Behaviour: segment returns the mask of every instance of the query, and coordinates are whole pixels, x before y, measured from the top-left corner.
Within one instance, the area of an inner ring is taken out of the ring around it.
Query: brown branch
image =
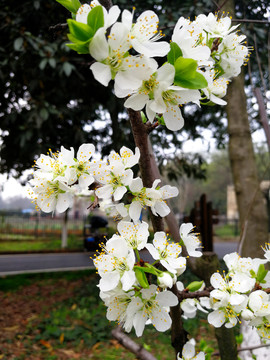
[[[137,359],[144,360],[158,360],[153,355],[143,348],[143,346],[138,344],[135,342],[128,336],[121,331],[121,327],[119,326],[111,331],[112,335],[122,346],[123,346],[130,351],[135,354]]]
[[[254,346],[247,347],[243,348],[239,348],[238,347],[237,352],[247,351],[250,351],[261,348],[270,346],[270,343],[266,344],[262,344]],[[220,356],[220,353],[219,352],[215,352],[210,355],[212,356]]]

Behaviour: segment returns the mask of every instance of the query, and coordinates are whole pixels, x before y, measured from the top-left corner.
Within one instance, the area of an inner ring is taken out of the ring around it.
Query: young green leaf
[[[140,267],[136,267],[134,268],[135,274],[135,275],[140,285],[144,288],[149,288],[149,284],[144,271],[142,271]]]
[[[195,60],[187,58],[179,57],[178,57],[175,62],[174,64],[175,70],[175,78],[178,79],[186,79],[195,77],[195,75],[197,68],[197,63]]]
[[[186,288],[187,289],[191,292],[194,292],[199,290],[203,284],[203,281],[193,281],[195,282],[191,282]]]
[[[182,57],[182,52],[180,48],[175,42],[171,42],[170,45],[171,50],[169,52],[167,55],[167,59],[170,64],[174,65],[175,61],[180,57]]]
[[[87,18],[87,22],[89,26],[93,29],[94,33],[100,28],[104,26],[104,16],[102,6],[96,6],[90,11]]]
[[[68,10],[73,13],[76,14],[77,11],[81,5],[82,4],[78,1],[80,0],[55,0],[63,6]]]
[[[68,19],[67,21],[69,28],[70,32],[74,37],[80,41],[86,41],[92,38],[94,34],[94,32],[92,28],[86,24],[84,24],[72,19]]]
[[[268,272],[265,268],[264,264],[260,264],[260,266],[259,266],[256,278],[258,282],[262,282],[267,274]]]
[[[180,79],[180,78],[174,80],[174,84],[185,88],[194,89],[201,89],[207,87],[208,85],[207,81],[201,73],[195,72],[195,76],[194,74],[193,78],[184,78]]]

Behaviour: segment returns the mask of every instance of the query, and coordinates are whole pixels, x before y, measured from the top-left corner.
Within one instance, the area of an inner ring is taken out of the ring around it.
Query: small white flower
[[[148,289],[142,289],[140,298],[139,296],[132,299],[128,306],[127,311],[128,317],[132,318],[133,325],[137,336],[141,336],[143,332],[146,323],[149,318],[156,329],[158,331],[164,332],[170,328],[172,321],[170,317],[166,308],[172,306],[176,306],[178,302],[177,296],[170,291],[165,291],[157,293],[157,286],[152,284]]]
[[[33,187],[33,192],[31,196],[35,201],[37,205],[43,212],[48,213],[52,212],[56,210],[57,212],[61,213],[65,211],[72,206],[73,202],[74,194],[74,188],[69,187],[63,183],[57,180],[48,181],[44,178],[40,178],[36,177],[29,182]]]
[[[130,32],[129,35],[129,40],[132,47],[139,53],[149,57],[161,56],[165,56],[169,52],[170,48],[169,44],[164,41],[156,43],[154,42],[158,40],[163,36],[157,31],[159,21],[158,17],[153,11],[149,10],[142,13],[134,24],[132,23],[133,19],[133,13],[129,12],[128,10],[124,10],[122,14],[122,22],[126,25]]]
[[[199,239],[197,238],[196,234],[191,232],[194,228],[194,226],[190,223],[183,223],[180,227],[180,236],[183,241],[189,255],[194,257],[198,257],[202,256],[202,252],[200,250],[196,250],[196,249],[201,248],[201,243]]]
[[[152,122],[157,114],[162,114],[167,128],[174,131],[179,130],[183,127],[184,121],[179,106],[181,104],[185,104],[189,102],[193,102],[199,104],[199,100],[201,96],[198,90],[183,89],[183,88],[173,85],[175,73],[175,69],[173,65],[167,63],[162,66],[156,71],[142,81],[141,86],[135,91],[131,95],[125,102],[124,107],[131,108],[136,111],[141,110],[146,106],[146,113],[149,121]]]
[[[184,345],[182,353],[182,357],[181,358],[179,353],[177,356],[177,360],[205,360],[205,355],[203,352],[199,352],[196,356],[195,349],[195,340],[193,339],[191,339]]]
[[[155,260],[159,260],[162,265],[170,272],[178,276],[184,272],[186,268],[186,259],[183,257],[179,257],[182,250],[181,246],[177,243],[169,243],[165,232],[156,232],[154,236],[153,244],[146,244],[146,247],[152,256]]]
[[[266,261],[270,261],[270,243],[266,243],[264,247],[262,247],[263,251],[265,252],[264,255],[264,257],[268,260]]]
[[[133,267],[135,263],[135,256],[133,250],[129,249],[125,240],[118,237],[112,237],[106,244],[102,253],[94,259],[94,264],[96,267],[101,278],[99,284],[100,290],[104,292],[112,290],[118,286],[119,282],[121,282],[124,291],[131,289],[136,280],[135,274],[133,270]]]
[[[106,199],[110,198],[113,196],[115,201],[121,200],[124,195],[127,191],[127,187],[131,184],[133,177],[133,173],[131,169],[125,170],[125,166],[119,162],[113,165],[102,166],[97,170],[92,172],[94,176],[99,183],[104,185],[96,189],[96,195],[101,198]]]
[[[144,248],[147,242],[149,235],[149,230],[148,232],[149,225],[145,222],[139,222],[137,223],[125,221],[120,221],[117,226],[118,231],[120,235],[127,243],[130,248],[140,250]]]
[[[118,6],[114,4],[107,13],[107,10],[103,7],[102,6],[104,18],[104,26],[106,29],[113,25],[117,20],[120,14],[120,10]],[[88,15],[92,9],[93,8],[102,5],[96,0],[92,1],[91,1],[90,5],[86,4],[81,5],[76,14],[76,21],[86,24],[87,24],[87,19]]]
[[[116,153],[115,151],[111,151],[109,158],[110,165],[113,165],[121,163],[125,166],[125,169],[133,167],[134,165],[138,164],[140,156],[140,151],[138,147],[135,148],[135,153],[134,155],[133,151],[128,148],[124,146],[120,148],[120,154]]]
[[[259,316],[261,317],[270,315],[270,296],[265,292],[261,290],[256,290],[249,295],[248,305],[249,307],[253,312],[255,316]]]

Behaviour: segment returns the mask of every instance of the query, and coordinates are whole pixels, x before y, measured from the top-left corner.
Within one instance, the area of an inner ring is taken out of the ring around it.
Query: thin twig
[[[262,344],[254,346],[247,347],[243,348],[239,348],[238,347],[237,352],[248,351],[257,349],[270,346],[270,343],[266,344]],[[219,356],[220,354],[219,352],[215,352],[210,355],[212,356]]]
[[[130,337],[121,331],[121,327],[119,326],[111,331],[112,335],[122,346],[123,346],[130,351],[135,354],[137,359],[144,360],[157,360],[156,357],[155,357],[142,346],[133,341]]]

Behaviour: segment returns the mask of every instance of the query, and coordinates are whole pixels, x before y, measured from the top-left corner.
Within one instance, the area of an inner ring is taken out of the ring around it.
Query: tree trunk
[[[67,248],[68,228],[67,230],[68,218],[68,210],[66,210],[64,215],[62,228],[61,237],[61,248],[63,249]]]
[[[243,256],[262,257],[261,246],[268,242],[268,223],[266,207],[260,188],[255,160],[254,152],[250,130],[247,109],[246,96],[244,90],[244,75],[242,74],[232,81],[228,88],[226,112],[227,112],[229,141],[229,155],[233,177],[242,234],[239,247],[239,253]],[[233,18],[235,17],[234,0],[229,0],[225,2],[222,0],[223,5],[221,10],[229,13]]]

